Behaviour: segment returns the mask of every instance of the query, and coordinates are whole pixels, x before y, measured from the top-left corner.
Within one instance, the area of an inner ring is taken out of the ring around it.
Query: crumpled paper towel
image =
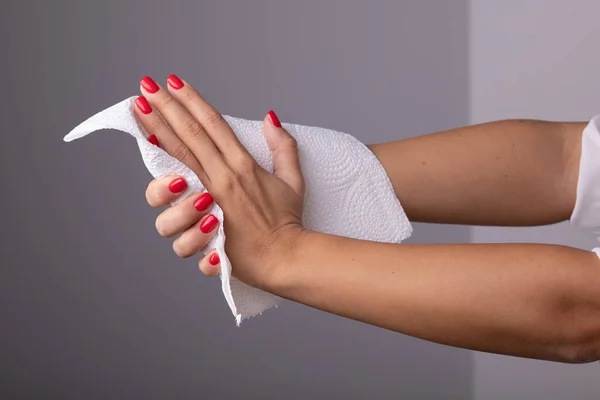
[[[383,167],[369,149],[350,135],[326,129],[289,124],[282,125],[298,141],[301,165],[306,185],[303,224],[307,229],[359,239],[393,243],[398,243],[412,235],[412,227],[398,199]],[[181,175],[187,180],[188,188],[178,201],[182,200],[190,194],[204,191],[204,186],[190,169],[161,149],[147,142],[144,129],[135,117],[133,108],[136,97],[131,97],[91,117],[72,130],[63,140],[69,142],[101,129],[111,129],[127,132],[136,139],[144,163],[151,174],[156,178],[168,175]],[[238,325],[244,319],[258,314],[278,304],[282,299],[276,296],[246,285],[231,275],[232,267],[224,249],[225,241],[222,210],[215,204],[211,211],[221,222],[217,233],[206,249],[216,248],[221,261],[221,272],[222,290]],[[225,116],[237,137],[262,168],[272,172],[272,156],[263,134],[263,122],[247,120]]]

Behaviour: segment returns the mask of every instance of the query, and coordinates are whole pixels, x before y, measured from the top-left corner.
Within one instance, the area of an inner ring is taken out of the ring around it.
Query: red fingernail
[[[169,190],[173,193],[179,193],[183,191],[187,188],[187,184],[185,180],[182,178],[178,178],[174,180],[169,184]]]
[[[146,98],[142,96],[140,96],[136,99],[135,103],[138,109],[144,114],[148,114],[152,112],[152,109]]]
[[[172,74],[167,78],[167,82],[169,86],[176,90],[181,89],[184,85],[183,81],[178,77],[176,75]]]
[[[200,195],[194,203],[194,207],[200,212],[204,211],[210,207],[210,206],[213,202],[213,197],[208,193],[202,193],[204,194]]]
[[[271,121],[275,127],[281,128],[282,127],[279,119],[276,114],[273,110],[271,110],[268,112],[269,118],[270,116]]]
[[[148,142],[149,142],[154,145],[158,147],[160,147],[160,145],[157,137],[155,136],[157,135],[152,134],[147,138]]]
[[[145,76],[141,81],[140,83],[143,88],[148,92],[154,94],[152,93],[156,93],[159,89],[159,87],[150,76]]]
[[[210,232],[216,227],[218,223],[218,219],[213,215],[209,214],[200,225],[200,230],[204,233],[206,234]]]
[[[217,253],[213,253],[210,257],[209,259],[209,263],[214,266],[218,264],[219,264],[220,260],[219,256]]]

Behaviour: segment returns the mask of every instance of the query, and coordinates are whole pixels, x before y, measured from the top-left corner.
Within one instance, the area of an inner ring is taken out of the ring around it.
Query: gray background
[[[379,329],[290,303],[236,327],[216,280],[202,277],[193,260],[180,260],[172,253],[170,240],[160,238],[153,229],[156,212],[144,203],[144,191],[150,177],[140,161],[135,143],[117,132],[103,132],[71,144],[62,143],[63,134],[92,114],[137,92],[139,78],[147,74],[161,80],[172,72],[187,78],[225,114],[260,120],[269,108],[275,108],[282,120],[348,131],[366,143],[382,142],[506,116],[589,118],[596,108],[587,83],[594,78],[599,57],[589,51],[594,41],[581,41],[581,21],[573,20],[566,27],[560,17],[571,8],[542,7],[542,1],[510,1],[500,8],[491,1],[316,1],[63,1],[17,1],[0,3],[0,70],[4,78],[0,112],[4,128],[0,175],[4,215],[0,288],[0,398],[277,398],[300,399],[366,398],[473,399],[502,398],[597,398],[597,366],[568,367],[452,349]],[[413,242],[486,241],[504,231],[462,227],[417,225]],[[551,47],[557,41],[565,46],[558,48],[558,59],[584,54],[590,58],[559,65],[542,63],[545,74],[532,73],[522,84],[515,84],[524,69],[538,66],[539,58],[530,48]],[[562,81],[561,92],[572,90],[579,100],[550,105],[553,96],[542,91],[529,97],[532,81],[543,87],[575,74],[578,80]],[[562,227],[536,230],[535,238],[559,240],[568,232],[570,244],[589,247],[590,241]],[[528,32],[530,43],[503,25],[502,21],[545,29]],[[533,240],[529,230],[509,231],[500,240]],[[600,7],[592,2],[581,2],[580,17],[589,19]],[[553,24],[539,22],[546,9],[555,19]],[[491,58],[502,53],[512,64]],[[507,53],[490,51],[489,42]],[[527,364],[527,373],[511,373]],[[522,48],[517,58],[509,49]]]

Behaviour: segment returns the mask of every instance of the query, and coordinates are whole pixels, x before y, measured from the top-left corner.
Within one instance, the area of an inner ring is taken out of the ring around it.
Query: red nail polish
[[[206,234],[210,232],[216,227],[218,223],[218,219],[213,215],[209,214],[200,225],[200,230],[204,233]]]
[[[158,147],[160,147],[160,145],[157,137],[155,136],[157,135],[152,134],[147,138],[148,142],[149,142],[154,145]]]
[[[187,188],[187,184],[185,180],[182,178],[178,178],[174,180],[169,184],[169,190],[173,193],[179,193],[183,191]]]
[[[270,116],[271,121],[275,127],[281,128],[282,127],[279,119],[276,114],[273,110],[271,110],[268,112],[269,118]]]
[[[167,82],[169,86],[176,90],[181,89],[184,85],[183,81],[178,77],[176,75],[172,74],[167,78]]]
[[[148,92],[154,94],[152,93],[156,93],[159,89],[159,87],[154,81],[151,77],[147,76],[142,79],[140,83],[143,88]]]
[[[217,253],[213,253],[210,257],[209,259],[209,263],[214,266],[218,264],[219,264],[220,260],[219,256]]]
[[[194,207],[200,212],[204,211],[210,207],[210,206],[213,202],[213,197],[208,193],[202,193],[204,194],[200,195],[194,203]]]
[[[152,112],[152,109],[146,98],[142,96],[139,96],[135,101],[136,107],[144,114],[148,114]]]

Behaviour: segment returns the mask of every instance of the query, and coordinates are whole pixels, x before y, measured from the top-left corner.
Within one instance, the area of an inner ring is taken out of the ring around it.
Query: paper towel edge
[[[399,223],[403,226],[407,226],[406,236],[402,234],[401,242],[411,237],[414,231],[414,229],[398,197],[395,193],[395,190],[392,183],[387,171],[381,162],[370,148],[365,144],[352,135],[344,132],[338,132],[347,136],[362,146],[362,147],[376,163],[381,173],[385,176],[388,189],[393,193],[395,199],[395,203],[400,215],[400,219]]]

